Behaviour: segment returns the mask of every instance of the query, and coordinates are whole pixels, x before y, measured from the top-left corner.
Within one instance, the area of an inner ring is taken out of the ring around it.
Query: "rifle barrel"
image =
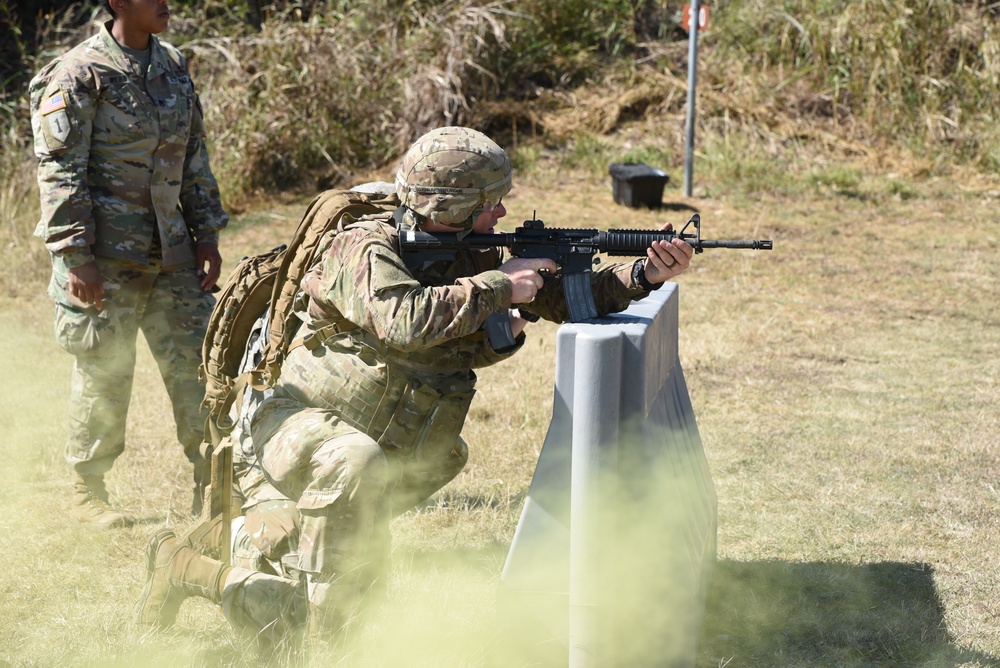
[[[772,240],[702,240],[699,245],[703,248],[718,248],[741,249],[768,250],[772,250],[773,246]]]

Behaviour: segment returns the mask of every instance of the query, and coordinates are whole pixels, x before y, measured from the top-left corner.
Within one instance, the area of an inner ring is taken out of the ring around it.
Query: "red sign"
[[[709,22],[709,9],[707,5],[699,5],[698,28],[700,32],[706,30]],[[690,31],[692,27],[691,6],[685,3],[682,10],[682,18],[681,25],[685,30]]]

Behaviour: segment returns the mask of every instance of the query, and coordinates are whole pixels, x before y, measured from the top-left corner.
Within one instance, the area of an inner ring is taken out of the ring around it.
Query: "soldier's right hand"
[[[68,293],[84,304],[92,305],[98,310],[102,309],[104,296],[103,277],[95,261],[69,269],[67,288]]]
[[[553,260],[545,258],[512,258],[499,267],[500,271],[506,274],[513,284],[513,289],[511,303],[516,304],[531,302],[544,283],[544,279],[539,272],[544,270],[550,274],[555,274],[558,268]]]

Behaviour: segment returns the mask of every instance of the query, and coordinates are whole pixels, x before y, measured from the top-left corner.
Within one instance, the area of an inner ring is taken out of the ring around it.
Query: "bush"
[[[220,26],[220,15],[204,24],[186,23],[183,48],[197,60],[196,77],[201,88],[215,145],[226,145],[226,154],[215,157],[215,167],[232,200],[257,192],[298,186],[333,185],[353,170],[385,164],[425,131],[444,124],[491,124],[475,110],[481,103],[509,96],[520,99],[539,86],[567,86],[584,79],[599,69],[602,59],[609,59],[632,44],[632,3],[624,0],[602,3],[545,0],[529,3],[467,1],[451,2],[385,0],[369,3],[329,3],[312,9],[308,22],[287,13],[265,22],[260,32],[233,36],[213,35]],[[236,3],[230,11],[240,13],[244,3]]]

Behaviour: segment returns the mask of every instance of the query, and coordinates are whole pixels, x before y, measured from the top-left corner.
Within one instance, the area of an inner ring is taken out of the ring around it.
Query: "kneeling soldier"
[[[399,230],[490,233],[507,211],[500,200],[511,188],[512,169],[504,151],[483,134],[467,128],[447,127],[425,134],[404,154],[395,183],[401,205],[395,212],[363,217],[333,234],[300,286],[307,323],[300,334],[322,342],[290,348],[274,392],[250,408],[249,434],[253,455],[240,474],[240,486],[248,496],[232,569],[205,556],[163,530],[149,544],[149,578],[141,602],[141,619],[148,624],[170,624],[184,596],[199,595],[218,601],[234,626],[281,637],[297,627],[308,628],[309,646],[321,648],[336,640],[369,596],[383,587],[389,562],[389,520],[431,496],[463,470],[469,452],[460,435],[474,392],[475,370],[513,356],[523,344],[526,320],[515,307],[559,323],[568,317],[556,265],[548,259],[505,259],[497,249],[462,251],[454,260],[432,261],[411,268],[399,257]],[[602,266],[592,277],[593,294],[600,313],[616,312],[687,268],[694,249],[678,239],[654,243],[644,260]],[[509,318],[516,345],[494,351],[482,329],[488,316],[499,313]]]

